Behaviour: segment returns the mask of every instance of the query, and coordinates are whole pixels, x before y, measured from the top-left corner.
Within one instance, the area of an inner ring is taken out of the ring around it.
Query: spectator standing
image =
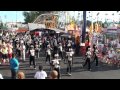
[[[10,63],[11,75],[12,79],[16,79],[16,76],[19,69],[19,63],[17,59],[15,58],[15,54],[13,54],[12,57],[11,61],[10,59]]]
[[[47,77],[47,73],[43,70],[43,66],[41,64],[39,67],[39,71],[37,71],[34,77],[36,79],[46,79]]]

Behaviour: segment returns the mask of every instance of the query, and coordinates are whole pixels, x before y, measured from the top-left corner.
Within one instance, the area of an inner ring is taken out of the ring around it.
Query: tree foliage
[[[6,25],[6,23],[5,25],[2,21],[0,24],[0,29],[7,30],[8,29]]]
[[[0,26],[1,30],[3,27],[3,23],[1,21]]]
[[[24,11],[23,14],[25,18],[25,20],[24,18],[25,23],[30,23],[34,21],[38,16],[42,14],[52,12],[50,11],[28,11],[30,12]]]

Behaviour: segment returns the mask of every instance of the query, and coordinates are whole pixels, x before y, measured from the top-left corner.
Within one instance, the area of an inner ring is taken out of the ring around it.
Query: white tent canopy
[[[36,29],[45,28],[45,25],[43,24],[38,24],[32,23],[28,23],[28,26],[30,31]]]

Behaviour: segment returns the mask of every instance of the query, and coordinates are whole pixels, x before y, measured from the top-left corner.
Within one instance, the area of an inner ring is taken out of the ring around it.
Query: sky
[[[17,22],[24,22],[24,20],[23,11],[0,11],[0,20],[2,20],[2,22],[16,22],[17,19]]]
[[[120,15],[118,15],[116,11],[92,11],[93,12],[89,11],[91,12],[90,14],[88,10],[87,15],[87,17],[91,15],[93,17],[88,19],[89,20],[96,21],[97,19],[97,18],[96,16],[98,12],[100,13],[98,19],[98,20],[102,20],[104,23],[105,19],[109,19],[109,21],[114,21],[112,20],[117,21],[119,21],[120,19]],[[16,22],[17,19],[17,22],[24,22],[24,20],[23,11],[0,11],[0,20],[2,20],[4,22]],[[78,13],[80,12],[81,14],[80,15],[82,19],[82,11],[73,11],[69,11],[69,15],[71,16],[75,16],[77,18],[78,17]],[[107,16],[105,15],[107,12],[108,15]],[[115,15],[114,16],[112,15],[114,12]]]
[[[120,16],[119,13],[116,12],[118,11],[87,11],[87,17],[92,16],[91,18],[88,18],[88,20],[97,21],[97,19],[104,22],[106,18],[106,21],[108,18],[108,21],[114,21],[112,20],[117,21],[119,21],[120,20]],[[73,16],[78,17],[78,13],[80,12],[81,14],[80,16],[82,16],[82,13],[81,11],[74,11],[76,12],[72,11],[69,13]],[[97,13],[99,12],[99,16],[97,18]],[[114,16],[112,15],[114,12]],[[107,15],[104,14],[109,14]],[[90,13],[89,14],[89,12],[90,12]]]

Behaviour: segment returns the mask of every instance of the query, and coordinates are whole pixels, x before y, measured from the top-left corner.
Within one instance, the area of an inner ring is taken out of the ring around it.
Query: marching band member
[[[20,47],[19,41],[17,41],[16,44],[16,53],[19,58],[21,56]]]
[[[63,48],[61,43],[59,43],[59,48],[58,46],[59,50],[59,56],[61,56],[62,61],[63,59]]]
[[[24,62],[25,60],[25,48],[26,50],[24,43],[21,43],[20,47],[21,53],[21,58]]]
[[[86,60],[83,66],[84,68],[88,62],[88,70],[91,70],[91,66],[90,62],[91,56],[92,55],[91,52],[91,48],[89,47],[86,53]]]
[[[39,53],[40,51],[38,43],[37,45],[36,43],[35,48],[36,57],[39,58]]]
[[[30,61],[29,64],[30,62],[30,67],[32,67],[31,65],[31,61],[32,63],[33,61],[34,69],[36,69],[35,58],[35,53],[34,46],[32,44],[29,51],[29,54],[30,58],[29,56]]]
[[[51,50],[52,50],[50,46],[50,45],[47,46],[46,55],[46,63],[48,59],[49,60],[49,64],[51,60]]]
[[[57,54],[55,54],[55,56],[54,60],[51,61],[51,63],[52,69],[57,71],[58,73],[58,79],[60,79],[60,62],[58,62],[62,59],[58,59],[59,55]]]
[[[97,60],[96,61],[96,66],[98,66],[98,54],[99,52],[96,45],[94,45],[93,48],[94,49],[93,54],[94,60],[93,61]]]
[[[68,54],[67,57],[68,57],[67,62],[67,74],[70,75],[71,75],[71,71],[73,59],[72,56],[74,55],[70,52],[66,53]]]

